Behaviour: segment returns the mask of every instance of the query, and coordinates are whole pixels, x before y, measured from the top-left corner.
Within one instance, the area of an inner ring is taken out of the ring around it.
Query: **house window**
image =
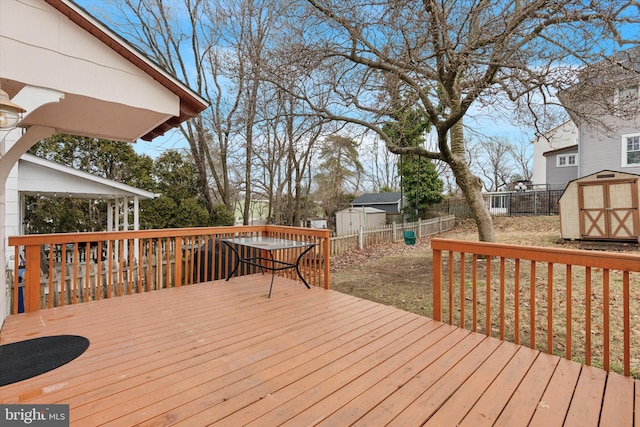
[[[575,154],[561,154],[556,157],[557,162],[556,160],[557,167],[561,167],[576,166],[577,164],[577,155]]]
[[[491,209],[506,209],[507,207],[507,196],[505,195],[492,195],[490,205],[491,203]]]
[[[622,166],[636,166],[640,165],[640,134],[634,134],[630,135],[622,135]]]

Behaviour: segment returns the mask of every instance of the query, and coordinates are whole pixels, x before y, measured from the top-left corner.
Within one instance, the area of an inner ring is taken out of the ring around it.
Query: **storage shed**
[[[559,206],[562,238],[573,240],[577,239],[590,240],[638,240],[640,233],[638,206],[639,195],[638,182],[639,176],[635,174],[606,170],[570,181],[559,201]]]
[[[365,229],[377,228],[386,225],[386,213],[384,210],[368,207],[360,207],[356,208],[349,208],[336,212],[336,235],[346,235],[358,233],[361,225]]]

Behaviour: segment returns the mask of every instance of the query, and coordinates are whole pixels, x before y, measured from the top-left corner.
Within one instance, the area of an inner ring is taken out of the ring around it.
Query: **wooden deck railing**
[[[301,260],[300,269],[309,285],[329,287],[329,230],[274,226],[245,226],[133,231],[13,236],[8,239],[9,245],[15,247],[15,263],[12,279],[12,313],[25,312],[111,297],[226,278],[230,275],[235,264],[235,254],[220,240],[225,238],[259,236],[284,238],[318,244]],[[300,252],[295,250],[274,251],[274,259],[294,262]],[[236,275],[255,273],[258,269],[242,263]],[[298,278],[294,269],[276,273],[294,279]],[[242,256],[248,255],[248,248],[238,247]]]
[[[509,245],[478,242],[432,239],[431,244],[433,251],[433,318],[486,334],[579,361],[589,365],[593,364],[629,375],[639,376],[640,364],[637,354],[640,349],[640,302],[637,297],[640,291],[640,256],[631,254]]]

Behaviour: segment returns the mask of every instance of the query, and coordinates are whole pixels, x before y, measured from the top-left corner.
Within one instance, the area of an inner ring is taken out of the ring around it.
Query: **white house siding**
[[[534,185],[543,185],[547,184],[547,162],[543,153],[577,144],[578,142],[578,129],[574,122],[569,120],[554,128],[546,132],[544,136],[540,136],[533,140],[534,148],[534,159],[533,176],[532,180]]]
[[[610,124],[611,131],[607,131],[595,128],[586,124],[581,124],[580,166],[581,164],[580,176],[585,176],[593,174],[605,169],[617,170],[628,173],[640,174],[640,166],[630,167],[622,167],[622,135],[640,133],[640,126],[632,121],[618,119],[611,117]]]

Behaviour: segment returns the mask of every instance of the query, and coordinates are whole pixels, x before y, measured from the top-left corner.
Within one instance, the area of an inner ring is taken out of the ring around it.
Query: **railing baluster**
[[[14,284],[13,295],[13,313],[18,313],[19,302],[20,284],[19,275],[20,263],[19,252],[20,248],[16,245],[14,252],[14,270],[13,274],[14,278],[13,286]],[[26,296],[26,286],[23,285],[23,306],[24,304],[24,299]]]
[[[432,295],[433,317],[435,321],[442,321],[442,251],[434,249],[433,252],[433,288]]]
[[[591,288],[592,282],[592,271],[591,267],[586,267],[585,272],[585,327],[586,331],[585,340],[585,365],[591,365],[591,347],[592,349],[591,341],[592,335],[591,320],[592,292]]]
[[[72,263],[73,263],[73,282],[72,293],[73,291],[72,302],[73,304],[77,304],[77,300],[79,295],[80,290],[78,286],[78,279],[79,257],[79,253],[78,242],[74,243]]]
[[[547,265],[547,353],[552,354],[553,352],[553,268],[554,264],[550,261]]]
[[[500,256],[500,318],[500,339],[503,340],[505,339],[505,312],[506,314],[505,307],[505,258]]]
[[[113,272],[114,250],[115,242],[112,240],[108,240],[108,261],[107,284],[107,298],[111,298],[113,291]]]
[[[610,296],[609,269],[605,268],[603,271],[603,341],[603,363],[605,371],[609,371],[610,365],[610,333],[609,329],[610,311]]]
[[[128,253],[129,257],[128,258],[128,272],[127,276],[128,288],[128,293],[133,294],[134,287],[133,286],[134,275],[133,248],[133,239],[128,239],[127,241]]]
[[[52,308],[54,304],[54,295],[57,295],[57,289],[55,289],[54,278],[54,270],[55,272],[54,263],[54,257],[53,250],[50,249],[54,246],[50,243],[49,248],[50,248],[48,256],[48,274],[49,276],[48,281],[49,291],[48,304],[48,308]]]
[[[138,293],[142,293],[144,289],[143,278],[144,274],[143,269],[143,254],[144,250],[143,246],[143,242],[141,239],[137,239],[137,246],[138,250],[137,259],[137,271],[138,275],[137,280],[137,289]]]
[[[65,297],[66,283],[66,245],[62,244],[60,249],[61,257],[61,306],[64,306],[66,302],[66,298],[70,298],[70,294]]]
[[[532,260],[530,264],[530,326],[530,348],[535,349],[536,347],[536,306],[535,302],[536,298],[536,261]]]
[[[460,324],[463,329],[465,326],[465,307],[466,303],[465,290],[465,253],[461,251],[460,256],[460,299],[461,303],[460,308]]]
[[[514,302],[514,340],[515,344],[520,344],[520,259],[516,258],[514,262]]]
[[[565,278],[566,282],[566,321],[565,358],[572,361],[572,300],[573,296],[572,289],[572,265],[567,263],[566,268]]]
[[[623,271],[623,323],[624,331],[623,344],[624,376],[630,376],[630,334],[631,330],[630,319],[630,275],[629,271]]]
[[[449,324],[453,324],[453,305],[454,295],[453,291],[454,273],[454,255],[453,251],[448,251],[448,273],[449,271],[448,278],[448,283],[449,305]]]
[[[477,274],[478,258],[476,253],[473,253],[472,258],[472,318],[472,331],[477,333],[478,313],[477,285]]]
[[[487,255],[486,260],[486,295],[485,302],[486,300],[485,325],[485,331],[487,336],[491,336],[491,282],[491,271],[492,257]]]
[[[85,275],[85,301],[89,301],[91,300],[90,271],[91,260],[90,251],[90,243],[88,240],[85,244],[85,263],[84,267]]]
[[[103,262],[102,258],[103,248],[103,241],[99,239],[97,246],[97,251],[96,282],[96,299],[99,300],[102,296],[102,289],[103,285],[102,280],[102,268]]]

